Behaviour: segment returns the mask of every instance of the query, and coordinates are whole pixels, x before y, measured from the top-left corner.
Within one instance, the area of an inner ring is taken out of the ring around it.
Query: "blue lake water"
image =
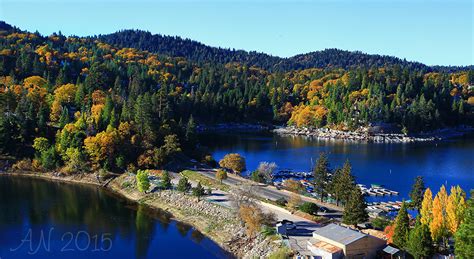
[[[0,204],[0,258],[141,258],[226,258],[230,256],[216,244],[188,225],[172,220],[170,215],[164,212],[153,211],[143,206],[128,202],[105,191],[95,187],[45,181],[45,180],[16,177],[0,176],[0,196],[3,200]]]
[[[281,136],[270,133],[211,133],[201,135],[201,140],[218,162],[226,153],[239,153],[245,157],[247,165],[247,172],[255,170],[261,161],[275,162],[281,168],[288,168],[298,171],[309,171],[319,156],[320,152],[326,152],[328,156],[332,167],[341,167],[347,158],[351,163],[357,183],[366,184],[381,184],[390,189],[400,192],[399,196],[392,196],[384,199],[368,197],[367,201],[382,200],[396,200],[409,199],[408,195],[415,177],[419,175],[424,176],[425,184],[436,192],[443,183],[448,186],[455,185],[460,185],[467,193],[474,188],[474,135],[443,141],[423,143],[361,143],[336,140],[321,140],[299,136]]]

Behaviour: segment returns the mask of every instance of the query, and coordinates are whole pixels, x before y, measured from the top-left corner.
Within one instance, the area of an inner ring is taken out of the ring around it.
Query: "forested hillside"
[[[173,154],[183,151],[192,156],[204,159],[206,153],[196,148],[195,123],[237,122],[266,123],[351,129],[377,122],[391,123],[410,132],[426,131],[442,127],[472,122],[474,71],[465,69],[453,73],[437,72],[421,64],[402,61],[395,58],[332,50],[294,57],[295,62],[262,54],[211,48],[192,41],[128,31],[101,37],[66,37],[60,34],[45,36],[20,30],[3,23],[0,28],[0,148],[2,152],[16,155],[32,153],[34,147],[37,160],[44,168],[63,164],[76,169],[88,160],[93,166],[122,171],[129,163],[143,168],[162,166]]]

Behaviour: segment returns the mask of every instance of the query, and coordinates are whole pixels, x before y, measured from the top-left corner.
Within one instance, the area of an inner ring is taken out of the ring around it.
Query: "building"
[[[308,248],[312,253],[314,258],[328,259],[345,258],[375,258],[377,252],[386,246],[386,241],[370,235],[362,233],[361,232],[334,224],[330,224],[321,228],[320,228],[313,232],[312,237],[308,242]]]

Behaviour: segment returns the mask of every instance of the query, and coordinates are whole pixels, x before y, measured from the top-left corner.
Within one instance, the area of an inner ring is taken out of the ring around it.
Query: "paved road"
[[[222,182],[229,185],[238,186],[242,185],[246,183],[251,184],[255,187],[254,190],[256,194],[265,199],[274,201],[284,197],[287,201],[292,193],[284,190],[279,190],[272,186],[259,185],[252,181],[241,177],[229,174],[229,177]],[[316,203],[317,205],[329,208],[333,212],[327,213],[328,216],[339,217],[342,215],[342,209],[334,205],[321,202],[317,199],[305,196],[301,196],[302,200],[304,201]],[[197,172],[210,178],[215,179],[215,169],[191,169]]]

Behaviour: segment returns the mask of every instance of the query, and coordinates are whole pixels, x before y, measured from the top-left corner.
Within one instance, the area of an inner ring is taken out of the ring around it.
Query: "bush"
[[[287,200],[285,198],[281,197],[280,198],[276,200],[276,204],[280,206],[285,207],[287,204]]]
[[[319,208],[316,204],[309,202],[305,202],[299,206],[299,210],[303,212],[307,213],[311,215],[317,215]]]
[[[258,171],[254,171],[253,173],[252,171],[251,177],[250,177],[252,181],[254,181],[260,183],[266,183],[266,180],[264,175]]]
[[[391,221],[389,219],[382,217],[378,217],[374,219],[373,218],[372,222],[371,222],[374,228],[380,230],[384,230],[387,226],[391,224]]]
[[[126,189],[127,188],[131,187],[133,185],[128,181],[124,181],[122,184],[122,188]]]
[[[261,232],[264,237],[269,237],[267,236],[275,235],[276,233],[276,229],[273,227],[271,227],[264,225]]]
[[[32,167],[32,161],[29,159],[23,159],[13,164],[12,169],[16,170],[25,171],[31,171]]]

